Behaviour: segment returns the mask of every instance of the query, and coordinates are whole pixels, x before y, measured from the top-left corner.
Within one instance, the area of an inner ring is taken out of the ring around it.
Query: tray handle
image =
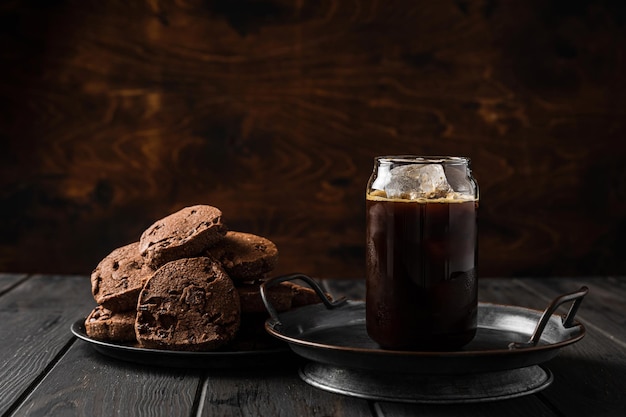
[[[260,289],[262,300],[267,310],[271,317],[277,325],[281,325],[278,313],[271,303],[267,291],[272,287],[282,282],[300,279],[309,285],[315,292],[328,309],[332,309],[338,307],[346,302],[346,298],[344,297],[332,302],[326,295],[324,291],[314,279],[306,275],[299,273],[294,273],[292,274],[284,275],[271,278],[261,284]]]
[[[588,292],[588,286],[582,286],[579,290],[559,296],[553,300],[543,313],[529,341],[525,342],[513,342],[509,344],[509,349],[516,349],[532,347],[536,346],[540,340],[543,332],[551,317],[554,313],[562,304],[573,301],[568,313],[561,317],[563,328],[567,329],[574,326],[574,318],[583,299]]]

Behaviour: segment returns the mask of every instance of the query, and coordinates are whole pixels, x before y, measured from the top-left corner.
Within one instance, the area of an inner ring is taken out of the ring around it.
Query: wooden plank
[[[538,280],[517,280],[523,285],[537,291],[538,297],[545,297],[546,293],[563,293],[578,289],[582,285],[587,285],[591,290],[581,305],[577,317],[586,327],[586,336],[582,341],[563,350],[561,354],[547,364],[555,376],[554,384],[542,394],[550,404],[563,411],[565,415],[622,415],[626,407],[626,340],[625,314],[626,283],[622,277],[609,277],[605,278],[554,278]]]
[[[18,274],[0,273],[0,297],[5,293],[11,289],[21,281],[29,277],[25,274]]]
[[[359,399],[327,392],[313,387],[305,383],[297,376],[296,369],[270,369],[252,372],[243,370],[237,371],[225,371],[217,373],[211,373],[208,377],[203,388],[202,416],[229,416],[233,415],[246,416],[335,416],[339,417],[364,416],[372,415],[367,401]]]
[[[589,291],[582,303],[576,317],[580,321],[588,327],[594,327],[596,331],[604,333],[606,337],[622,345],[626,350],[626,302],[624,296],[626,292],[626,277],[578,277],[574,278],[550,278],[532,281],[532,288],[543,294],[556,294],[574,291],[584,285],[588,287]],[[526,282],[521,279],[521,283]]]
[[[86,315],[95,303],[91,296],[88,278],[80,276],[34,276],[0,297],[0,341],[0,415],[10,408],[15,401],[26,392],[33,383],[38,380],[47,367],[72,339],[70,324],[75,320]]]
[[[626,390],[626,351],[622,343],[614,338],[609,337],[605,331],[599,329],[606,328],[604,317],[618,317],[619,311],[624,309],[619,303],[602,304],[603,292],[592,297],[589,293],[590,299],[583,301],[580,312],[582,321],[586,317],[586,336],[580,342],[563,348],[557,357],[545,364],[552,371],[555,379],[552,385],[538,395],[545,402],[565,415],[613,415],[618,410],[622,411],[626,409],[626,398],[623,394]],[[494,298],[507,302],[516,302],[534,308],[543,309],[553,299],[560,294],[578,289],[581,282],[591,283],[595,289],[603,287],[593,281],[561,278],[561,281],[532,279],[498,280],[489,281],[483,294],[487,298]],[[615,285],[613,297],[617,300],[626,299],[626,292],[621,285]]]
[[[587,415],[591,416],[608,415],[615,416],[622,415],[626,409],[626,359],[624,347],[613,342],[603,334],[598,333],[593,328],[588,330],[585,339],[573,346],[567,348],[555,358],[546,364],[553,373],[555,378],[553,384],[540,394],[541,398],[547,403],[558,409],[565,415]]]
[[[521,417],[536,416],[560,416],[550,409],[537,398],[534,396],[530,396],[510,400],[484,403],[468,404],[434,405],[419,405],[396,403],[377,403],[375,406],[376,415],[380,417],[399,417],[412,416],[429,417],[427,416],[447,417],[468,416],[466,417],[491,416]]]
[[[38,343],[27,345],[29,351],[15,356],[2,370],[0,380],[7,385],[2,387],[0,398],[7,399],[1,414],[8,410],[14,416],[48,414],[107,416],[112,415],[145,416],[158,415],[197,415],[195,408],[200,407],[203,413],[210,415],[231,415],[234,410],[224,398],[238,397],[244,405],[242,415],[347,415],[370,415],[368,402],[327,393],[307,385],[298,378],[296,368],[270,371],[241,370],[237,371],[225,370],[217,373],[196,371],[159,369],[121,362],[100,355],[83,342],[75,341],[54,367],[44,366],[57,358],[42,354],[41,366],[29,365],[42,345],[51,346],[47,351],[54,351],[55,340],[33,337]],[[76,319],[75,311],[85,312],[84,305],[92,304],[88,291],[71,291],[72,287],[80,289],[84,284],[70,277],[71,285],[64,285],[65,281],[47,277],[36,277],[36,285],[23,286],[19,294],[14,290],[11,297],[4,297],[5,304],[20,303],[9,308],[19,313],[24,322],[15,323],[24,328],[23,335],[36,335],[41,322],[53,311]],[[68,321],[53,333],[59,342],[71,340]],[[64,291],[76,294],[67,298],[72,304],[59,302]],[[280,409],[283,414],[259,413],[255,411]],[[195,398],[204,375],[203,394]],[[18,381],[14,392],[8,389],[21,376],[24,382]],[[16,322],[15,313],[6,317]],[[54,286],[54,290],[47,290],[46,285]],[[12,404],[17,399],[20,403],[19,407]],[[64,322],[62,318],[54,321],[58,324]],[[46,301],[42,294],[47,294],[50,299]],[[41,318],[34,313],[39,309]],[[38,373],[29,368],[38,368]]]
[[[15,412],[14,416],[51,415],[75,415],[99,417],[106,416],[192,416],[197,388],[201,380],[201,372],[197,370],[188,370],[161,368],[137,365],[109,358],[98,353],[82,341],[76,341],[63,357]]]
[[[485,302],[511,305],[515,305],[542,310],[548,305],[548,298],[538,297],[536,293],[525,288],[518,282],[512,279],[506,278],[500,279],[479,279],[479,302]],[[552,298],[549,293],[546,297]],[[560,295],[555,293],[554,296]]]
[[[544,297],[537,297],[535,292],[523,292],[518,294],[515,290],[523,281],[516,281],[512,279],[504,278],[483,278],[479,280],[479,301],[497,303],[519,305],[543,310],[548,305],[548,301],[564,292],[576,290],[587,281],[573,282],[569,286],[567,281],[557,279],[555,281],[563,284],[563,289],[555,288],[546,289],[546,293]],[[319,281],[319,284],[337,298],[344,296],[353,300],[365,300],[366,284],[364,279],[323,279]],[[543,283],[544,279],[532,281],[533,285]]]

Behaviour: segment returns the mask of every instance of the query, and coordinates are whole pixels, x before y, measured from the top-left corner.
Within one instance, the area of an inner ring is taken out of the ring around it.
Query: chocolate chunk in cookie
[[[144,260],[139,252],[139,243],[135,242],[125,246],[115,249],[100,262],[91,274],[92,293],[96,302],[115,312],[135,310],[138,296],[144,284],[154,271],[144,264]]]
[[[97,340],[123,342],[135,340],[135,322],[136,312],[134,309],[126,312],[116,313],[101,306],[97,306],[90,314],[85,321],[85,330],[87,335],[92,338]]]
[[[218,208],[206,205],[195,205],[180,210],[156,222],[143,232],[140,239],[140,253],[146,258],[149,265],[156,268],[172,260],[197,256],[223,238],[227,230],[226,226],[222,222],[222,213]]]
[[[137,307],[137,317],[135,329],[137,339],[142,346],[151,348],[177,350],[209,351],[217,349],[233,339],[240,325],[240,306],[239,297],[231,279],[228,277],[219,263],[206,257],[180,259],[170,262],[159,268],[145,285],[140,294]]]
[[[214,258],[220,262],[230,277],[237,282],[243,282],[256,278],[273,270],[278,260],[278,250],[275,244],[268,239],[253,234],[233,231],[229,231],[226,235],[224,239],[206,251],[207,255]]]

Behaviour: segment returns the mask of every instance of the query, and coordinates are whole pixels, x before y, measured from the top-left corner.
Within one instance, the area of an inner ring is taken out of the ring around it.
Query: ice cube
[[[446,174],[447,180],[451,188],[459,195],[469,196],[473,196],[475,192],[475,187],[472,183],[468,174],[466,166],[460,166],[450,165],[446,167]]]
[[[416,164],[412,165],[404,165],[393,168],[389,174],[388,181],[384,188],[388,198],[406,199],[413,200],[425,198],[429,199],[444,198],[453,191],[446,178],[443,166],[438,164],[429,164],[423,165]]]

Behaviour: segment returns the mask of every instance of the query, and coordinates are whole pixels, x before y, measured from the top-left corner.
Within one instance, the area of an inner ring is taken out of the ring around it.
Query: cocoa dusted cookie
[[[233,340],[240,325],[240,306],[239,297],[233,283],[218,262],[206,257],[180,259],[169,262],[158,269],[144,286],[139,296],[135,329],[137,339],[143,347],[176,350],[209,351],[217,349]]]
[[[256,278],[273,270],[278,259],[278,250],[275,244],[268,239],[263,237],[248,233],[233,231],[228,231],[223,240],[207,250],[206,254],[214,258],[220,262],[230,277],[236,282],[243,282]]]
[[[164,264],[173,260],[198,256],[209,247],[222,240],[227,230],[226,226],[222,223],[222,212],[216,207],[205,205],[197,205],[184,208],[156,222],[143,232],[141,236],[139,249],[141,254],[147,259],[147,263],[155,269]]]
[[[135,325],[136,311],[134,310],[119,313],[115,313],[101,306],[97,306],[90,314],[85,321],[85,330],[87,335],[92,338],[97,340],[122,342],[131,341],[135,341]]]
[[[91,275],[92,293],[96,302],[108,309],[117,312],[135,310],[138,296],[144,284],[154,271],[144,263],[144,259],[139,252],[139,241],[116,249],[99,262]]]

